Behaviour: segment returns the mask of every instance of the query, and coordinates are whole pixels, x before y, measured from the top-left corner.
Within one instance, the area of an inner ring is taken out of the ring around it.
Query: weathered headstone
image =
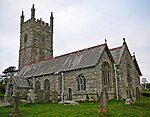
[[[78,102],[76,102],[73,100],[65,100],[58,103],[61,104],[67,104],[74,105],[78,105]]]
[[[36,102],[39,103],[43,102],[43,92],[45,91],[41,90],[38,90],[37,93],[36,98]]]
[[[140,91],[138,87],[136,87],[136,99],[138,100],[140,97]]]
[[[53,103],[57,103],[58,101],[58,92],[57,91],[53,91],[52,94],[52,101]]]
[[[35,103],[35,99],[36,97],[33,89],[31,89],[28,91],[28,95],[27,102],[30,103]]]
[[[50,91],[46,91],[45,93],[44,91],[43,98],[44,102],[49,102],[50,100]]]
[[[69,92],[68,97],[69,100],[72,100],[72,90],[73,89],[69,88]]]
[[[7,106],[13,105],[8,102],[1,102],[0,100],[0,107]],[[1,117],[1,116],[0,115],[0,117]]]
[[[108,112],[108,95],[106,89],[107,88],[103,88],[100,96],[100,113],[105,114],[109,113]]]
[[[21,117],[22,115],[19,109],[19,105],[20,97],[20,92],[16,92],[13,98],[14,104],[14,109],[9,115],[9,117]]]
[[[128,97],[125,101],[125,105],[131,105],[132,104],[132,100],[129,98]]]

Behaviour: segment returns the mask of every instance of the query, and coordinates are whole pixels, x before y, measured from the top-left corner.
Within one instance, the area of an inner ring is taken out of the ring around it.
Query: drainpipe
[[[116,97],[118,101],[118,86],[117,73],[117,67],[115,63],[114,64],[115,75],[115,79],[116,89]]]
[[[33,90],[35,90],[35,77],[33,77]]]
[[[61,72],[62,82],[62,92],[61,97],[61,101],[63,101],[64,89],[64,74],[65,73]]]

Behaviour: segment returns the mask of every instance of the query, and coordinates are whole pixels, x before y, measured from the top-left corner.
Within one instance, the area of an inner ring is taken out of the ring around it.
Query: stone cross
[[[136,87],[136,99],[138,100],[140,97],[140,91],[138,87]]]
[[[17,92],[16,91],[14,98],[14,110],[17,111],[19,110],[19,106],[20,96],[19,94],[21,93]]]
[[[20,98],[20,92],[16,92],[14,98],[13,96],[14,104],[14,109],[9,115],[9,117],[21,117],[22,115],[19,110],[19,106]]]
[[[100,113],[107,114],[108,112],[108,95],[106,89],[107,88],[103,88],[100,96]]]

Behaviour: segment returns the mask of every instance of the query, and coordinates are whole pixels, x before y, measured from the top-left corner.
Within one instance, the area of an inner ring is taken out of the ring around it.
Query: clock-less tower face
[[[50,25],[41,20],[36,20],[33,15],[28,21],[24,22],[24,19],[22,19],[21,19],[20,32],[20,42],[19,59],[19,68],[21,68],[26,65],[31,64],[38,61],[44,60],[44,59],[53,57],[53,24],[50,24]],[[51,20],[53,20],[53,16],[50,17],[52,17]],[[23,17],[24,18],[24,16],[21,16],[21,18]],[[52,23],[54,22],[52,21],[51,21]]]

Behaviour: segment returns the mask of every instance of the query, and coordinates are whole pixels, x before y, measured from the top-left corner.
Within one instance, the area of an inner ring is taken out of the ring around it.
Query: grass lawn
[[[64,105],[47,103],[45,104],[31,104],[27,105],[23,104],[20,105],[20,111],[22,112],[23,116],[24,117],[98,117],[99,115],[99,103],[97,102],[81,102],[83,103],[79,103],[79,105],[74,105],[76,106],[70,105]],[[141,97],[134,105],[126,106],[124,105],[124,101],[110,100],[109,101],[109,113],[105,116],[112,117],[150,117],[150,97]],[[0,107],[0,117],[8,117],[9,112],[11,112],[12,111],[13,107]]]
[[[147,93],[150,93],[150,90],[145,90],[141,92]]]

